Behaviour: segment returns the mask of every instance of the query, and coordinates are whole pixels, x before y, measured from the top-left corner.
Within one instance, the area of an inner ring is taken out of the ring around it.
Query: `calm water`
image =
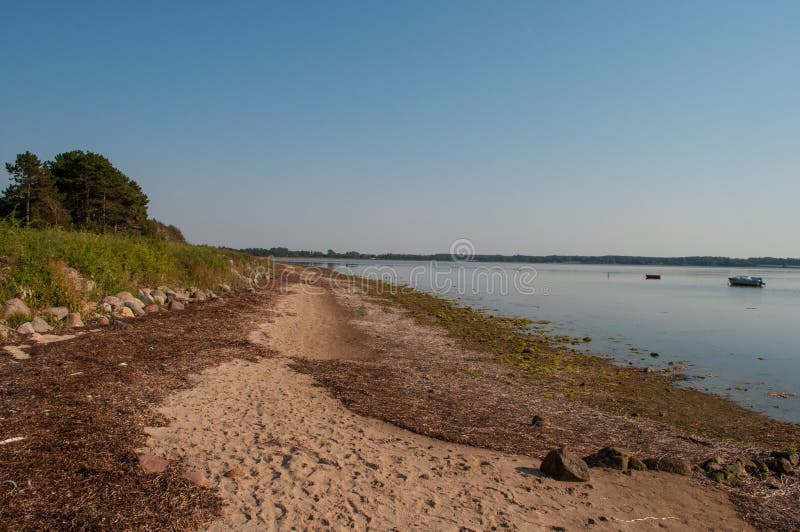
[[[671,361],[685,363],[691,379],[683,385],[727,395],[737,403],[780,419],[800,422],[800,398],[796,396],[782,399],[769,396],[770,392],[800,394],[800,271],[787,269],[733,269],[536,264],[443,263],[323,260],[314,263],[356,275],[379,276],[501,314],[550,321],[554,332],[593,339],[587,346],[593,353],[611,356],[620,363],[663,368]],[[726,278],[732,275],[755,275],[765,277],[766,288],[728,287]],[[662,280],[645,280],[645,273],[662,274]],[[504,275],[509,281],[504,291],[500,278]],[[531,267],[536,268],[535,277],[531,280]],[[657,358],[650,357],[651,351],[660,354]]]

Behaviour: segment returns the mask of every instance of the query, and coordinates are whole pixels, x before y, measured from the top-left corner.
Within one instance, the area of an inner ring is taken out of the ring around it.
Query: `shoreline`
[[[697,353],[686,355],[692,348],[678,346],[676,351],[662,345],[660,349],[644,349],[647,339],[639,338],[635,345],[622,335],[612,333],[606,341],[604,330],[598,336],[596,327],[590,330],[574,323],[568,326],[558,322],[551,322],[551,316],[537,312],[534,317],[524,318],[527,332],[531,337],[546,336],[550,338],[546,343],[550,346],[592,358],[597,357],[609,360],[614,367],[665,375],[673,382],[682,382],[674,388],[693,391],[729,401],[747,411],[762,415],[775,421],[800,426],[800,418],[794,385],[784,382],[775,382],[783,374],[772,368],[765,381],[754,382],[751,375],[731,370],[725,364],[714,366],[713,358],[705,359]],[[517,316],[507,308],[501,309],[474,308],[464,303],[463,292],[453,296],[439,293],[435,290],[416,289],[404,284],[393,284],[381,281],[386,288],[383,292],[408,289],[474,312],[483,316],[489,315],[516,320]],[[322,266],[309,266],[303,263],[290,262],[282,263],[308,267],[324,272],[328,276],[333,274],[345,276],[351,275],[356,279],[368,279],[356,273],[337,273],[335,269]],[[750,351],[750,359],[764,360],[763,350]],[[646,356],[652,351],[659,351],[651,359]],[[479,299],[474,305],[481,305],[485,300]],[[766,358],[773,359],[776,353],[770,353]],[[656,338],[654,343],[664,343]],[[679,357],[673,353],[685,353]],[[590,337],[586,342],[584,336]]]
[[[713,483],[698,466],[713,455],[731,463],[754,456],[754,446],[671,426],[669,420],[645,415],[634,417],[578,396],[565,397],[562,383],[582,374],[544,345],[513,335],[514,320],[485,317],[424,294],[403,292],[391,300],[315,279],[298,266],[281,266],[276,285],[221,301],[202,303],[179,312],[149,314],[118,330],[107,329],[58,343],[36,346],[27,361],[0,360],[0,382],[3,386],[0,433],[26,438],[0,447],[0,473],[18,486],[0,491],[0,519],[10,527],[114,524],[121,528],[203,528],[218,519],[261,518],[277,527],[291,511],[306,509],[317,518],[342,525],[368,518],[391,524],[391,517],[381,513],[383,496],[414,524],[458,522],[458,515],[448,514],[446,490],[466,488],[459,512],[478,528],[507,523],[578,527],[605,517],[626,530],[643,517],[670,518],[681,529],[700,523],[738,530],[747,529],[743,519],[760,530],[800,527],[799,476],[743,476],[733,485]],[[690,475],[592,468],[591,488],[540,477],[537,469],[546,452],[563,444],[582,457],[608,446],[621,447],[642,458],[675,457],[695,467]],[[324,504],[335,505],[334,520],[304,505],[313,489],[301,480],[313,468],[320,476],[318,486],[336,487]],[[757,453],[767,453],[780,438],[791,439],[786,424],[758,420],[767,431]],[[324,294],[313,305],[286,309],[283,302],[308,289]],[[547,369],[542,372],[499,356],[515,345],[514,353]],[[522,512],[505,515],[510,492],[519,501],[533,497]],[[582,369],[584,376],[599,375],[609,364],[598,360]],[[356,481],[362,500],[348,498],[350,480]],[[409,444],[391,446],[392,437],[417,447],[415,458],[407,454]],[[370,434],[367,450],[360,449],[364,431],[386,427]],[[466,445],[456,461],[452,445]],[[352,442],[335,450],[335,440]],[[484,474],[484,462],[498,466]],[[433,481],[428,469],[444,474]],[[347,455],[366,457],[354,462]]]

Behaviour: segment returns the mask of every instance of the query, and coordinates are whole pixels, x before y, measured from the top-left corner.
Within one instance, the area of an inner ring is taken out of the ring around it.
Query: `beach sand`
[[[635,472],[631,475],[593,468],[591,482],[584,484],[558,482],[540,475],[536,458],[449,443],[416,434],[374,419],[354,414],[313,379],[290,368],[293,359],[360,359],[382,356],[360,341],[358,330],[350,324],[351,316],[328,289],[299,283],[279,300],[276,312],[254,328],[249,341],[269,346],[276,355],[253,362],[237,360],[207,370],[197,376],[195,386],[169,396],[159,410],[170,422],[167,426],[148,429],[148,448],[152,453],[172,459],[201,474],[209,486],[218,488],[227,506],[222,517],[211,524],[210,530],[370,529],[485,530],[500,527],[523,530],[550,529],[554,527],[623,530],[663,529],[676,530],[750,530],[723,492],[702,486],[696,479],[661,473]]]

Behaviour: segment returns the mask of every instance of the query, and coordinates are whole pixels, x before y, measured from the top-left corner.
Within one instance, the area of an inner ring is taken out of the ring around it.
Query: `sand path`
[[[347,323],[348,317],[329,292],[299,285],[280,302],[277,314],[251,333],[251,342],[266,342],[283,356],[255,362],[235,361],[206,371],[198,377],[196,386],[171,396],[160,410],[172,422],[166,427],[150,429],[149,449],[201,472],[228,503],[224,516],[211,524],[211,530],[371,529],[482,530],[506,526],[512,529],[537,530],[553,527],[634,530],[665,528],[673,530],[749,530],[722,493],[702,488],[691,479],[665,474],[637,473],[633,477],[612,471],[594,470],[591,484],[566,484],[538,476],[539,460],[433,440],[351,412],[308,377],[289,368],[287,357],[332,357],[369,356]],[[223,473],[239,467],[238,478],[228,478]]]

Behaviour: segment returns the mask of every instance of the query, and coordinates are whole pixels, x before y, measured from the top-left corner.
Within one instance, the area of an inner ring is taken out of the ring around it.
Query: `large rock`
[[[149,290],[141,289],[139,291],[138,299],[145,303],[146,305],[155,303],[155,299],[152,296]]]
[[[691,467],[688,462],[676,458],[666,457],[654,458],[645,459],[644,462],[649,470],[660,471],[675,474],[687,476],[691,475]]]
[[[130,308],[126,306],[120,308],[117,312],[117,315],[122,318],[125,318],[134,317],[135,315],[131,308]]]
[[[105,304],[110,305],[111,308],[119,308],[124,306],[124,302],[121,298],[114,296],[105,296],[102,301]]]
[[[163,291],[159,289],[151,291],[151,297],[153,298],[154,302],[160,305],[164,305],[167,300],[167,294]]]
[[[590,478],[589,468],[586,463],[580,458],[563,447],[559,449],[551,451],[545,458],[540,466],[540,470],[547,475],[558,480],[564,481],[587,482]]]
[[[184,305],[180,302],[174,299],[170,301],[169,306],[169,310],[173,311],[178,310],[182,310],[184,309]]]
[[[123,291],[116,294],[116,297],[125,302],[136,300],[132,293],[125,291]]]
[[[207,300],[208,299],[206,294],[205,291],[201,290],[196,290],[192,295],[192,297],[195,301],[202,302]]]
[[[629,467],[630,453],[622,449],[613,447],[606,447],[594,454],[585,458],[586,463],[593,467],[604,467],[621,470],[627,470]]]
[[[149,304],[144,307],[144,311],[147,313],[155,313],[159,312],[160,308],[159,305],[155,304]]]
[[[19,326],[16,330],[17,333],[21,335],[28,335],[32,334],[36,332],[31,322],[25,322]]]
[[[38,333],[44,333],[52,331],[53,327],[49,325],[46,321],[39,317],[36,317],[31,321],[34,331]]]
[[[85,326],[79,313],[69,313],[66,319],[65,326],[70,328],[81,327]]]
[[[785,458],[781,457],[771,457],[764,460],[764,461],[769,469],[774,472],[780,475],[788,475],[792,474],[793,470],[792,466],[790,461]]]
[[[163,458],[150,454],[143,454],[138,457],[139,465],[145,473],[152,474],[160,474],[166,471],[166,470],[169,465],[169,461]]]
[[[144,309],[145,304],[138,300],[125,301],[125,306],[131,310],[135,316],[141,316],[146,313]]]
[[[3,318],[6,319],[10,317],[15,315],[30,316],[31,314],[30,308],[19,298],[12,298],[5,302],[3,309]]]
[[[170,295],[176,300],[183,302],[188,302],[190,298],[188,294],[185,292],[181,291],[177,291]]]
[[[778,458],[783,458],[789,461],[792,467],[797,467],[800,463],[800,453],[792,451],[775,451],[771,453],[771,457]]]
[[[51,307],[44,310],[42,314],[53,317],[57,320],[62,320],[68,316],[70,310],[66,307],[61,306],[59,307]]]

